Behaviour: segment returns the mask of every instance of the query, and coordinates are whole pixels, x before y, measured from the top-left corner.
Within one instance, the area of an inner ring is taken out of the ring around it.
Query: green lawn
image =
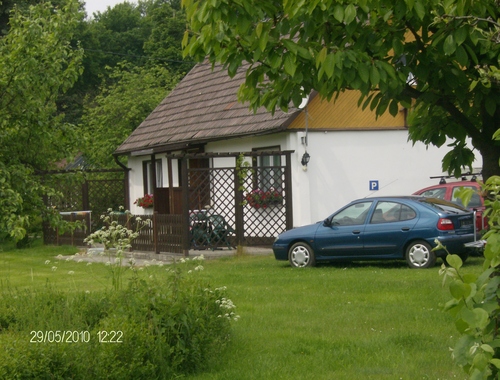
[[[331,264],[305,269],[293,269],[285,262],[277,262],[273,256],[244,256],[207,260],[203,264],[204,270],[195,274],[208,279],[213,287],[227,286],[229,296],[236,305],[240,319],[234,323],[232,340],[222,355],[214,359],[213,364],[203,372],[187,378],[194,379],[434,379],[465,379],[465,374],[452,362],[450,348],[458,337],[451,316],[441,311],[439,306],[450,298],[438,273],[439,265],[430,270],[409,270],[404,262],[369,262],[350,264]],[[76,253],[72,247],[38,247],[19,251],[4,248],[0,253],[0,276],[2,284],[16,287],[41,286],[47,282],[69,289],[97,289],[111,284],[104,265],[69,262],[54,257]],[[481,272],[481,258],[470,258],[463,270],[474,272]]]
[[[60,288],[71,290],[96,290],[109,285],[108,277],[109,273],[103,265],[87,265],[87,263],[67,260],[68,256],[80,253],[78,248],[67,246],[59,247],[37,245],[33,248],[25,249],[15,249],[8,245],[0,246],[0,283],[3,287],[7,286],[17,288],[44,286],[48,283],[53,284]]]

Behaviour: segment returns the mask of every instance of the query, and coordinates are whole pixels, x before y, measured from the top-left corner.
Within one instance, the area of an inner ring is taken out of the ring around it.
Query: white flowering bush
[[[103,227],[89,235],[84,242],[91,246],[97,243],[103,244],[104,248],[103,254],[108,255],[109,259],[107,264],[110,268],[112,276],[112,285],[116,290],[122,288],[122,279],[123,273],[127,268],[122,266],[123,254],[132,247],[132,241],[139,236],[140,230],[149,225],[149,221],[142,220],[140,217],[134,217],[131,212],[120,207],[120,213],[115,212],[111,209],[108,209],[106,214],[101,215],[101,219],[103,223]],[[120,215],[125,215],[125,223],[120,225],[119,218]],[[134,228],[130,228],[133,224]]]
[[[143,228],[148,225],[149,221],[144,221],[139,217],[134,217],[129,210],[124,210],[121,206],[119,214],[111,209],[108,209],[106,214],[100,215],[104,225],[102,228],[94,232],[87,237],[84,242],[90,245],[97,243],[103,244],[105,250],[115,249],[118,256],[121,255],[127,250],[131,248],[132,241],[139,236],[139,231]],[[120,224],[118,218],[121,215],[126,215],[126,220],[124,225]],[[134,229],[129,228],[132,224],[136,225]]]

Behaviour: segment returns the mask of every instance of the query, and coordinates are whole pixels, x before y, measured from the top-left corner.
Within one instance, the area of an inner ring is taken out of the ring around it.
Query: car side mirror
[[[326,218],[323,222],[323,225],[326,227],[330,227],[331,225],[331,220],[330,218]]]

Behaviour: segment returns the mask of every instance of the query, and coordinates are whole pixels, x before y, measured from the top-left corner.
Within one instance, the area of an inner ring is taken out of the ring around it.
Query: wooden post
[[[74,230],[72,230],[71,233],[71,246],[75,246],[74,241]],[[71,213],[70,216],[70,222],[73,223],[74,221],[74,219],[75,213]]]
[[[130,199],[129,180],[129,172],[128,170],[124,170],[124,177],[123,181],[124,189],[124,198],[125,198],[124,202],[125,204],[123,205],[126,210],[130,210]]]
[[[293,204],[292,199],[293,201],[292,190],[292,182],[291,159],[291,152],[286,152],[285,155],[286,159],[285,172],[285,195],[286,199],[285,203],[286,221],[286,229],[289,230],[293,228]]]
[[[154,211],[152,216],[153,234],[153,238],[154,252],[158,254],[160,253],[159,249],[158,238],[158,220],[157,215],[158,217],[158,212],[156,211]]]
[[[153,194],[153,196],[156,196],[157,179],[156,172],[156,158],[155,154],[152,154],[151,157],[151,171],[152,185],[151,194]],[[155,211],[158,209],[157,208],[154,201],[153,206],[153,211]]]
[[[89,184],[88,180],[84,180],[86,181],[82,184],[82,210],[90,210],[89,201]]]
[[[189,192],[188,169],[188,159],[185,157],[181,157],[181,171],[182,193],[182,201],[183,231],[182,247],[184,258],[189,256],[190,243],[190,239],[189,206]]]
[[[239,246],[244,244],[244,226],[243,203],[243,193],[240,189],[239,169],[235,167],[234,174],[234,185],[235,203],[234,208],[235,206],[235,221],[236,241],[236,245]]]
[[[174,214],[174,203],[173,199],[174,199],[173,195],[174,189],[173,180],[172,159],[171,157],[168,157],[167,160],[168,181],[168,200],[169,214]]]

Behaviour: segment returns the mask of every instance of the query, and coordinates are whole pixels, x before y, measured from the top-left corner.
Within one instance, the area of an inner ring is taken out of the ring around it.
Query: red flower
[[[255,189],[245,195],[245,199],[250,206],[257,209],[262,208],[266,208],[271,205],[281,203],[283,199],[281,193],[276,190],[272,189],[265,191],[259,189]]]
[[[141,197],[137,199],[134,203],[134,204],[138,204],[136,205],[143,208],[152,208],[154,203],[153,194],[145,194],[144,197]]]

